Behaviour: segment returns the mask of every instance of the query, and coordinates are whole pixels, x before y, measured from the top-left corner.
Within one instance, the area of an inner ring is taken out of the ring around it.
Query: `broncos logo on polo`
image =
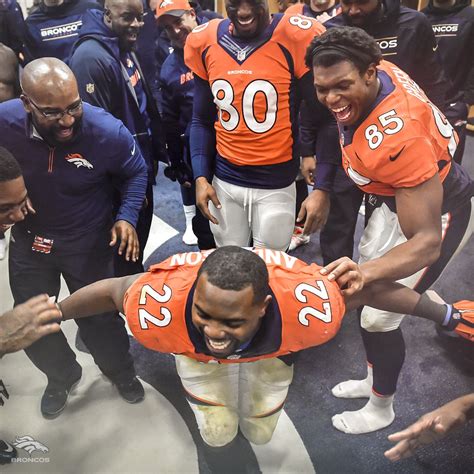
[[[74,164],[77,168],[84,167],[88,169],[93,169],[93,166],[89,161],[82,157],[82,155],[78,153],[71,153],[73,154],[68,154],[65,158],[68,162]]]
[[[18,436],[12,444],[16,447],[22,449],[26,451],[30,454],[36,451],[40,451],[44,453],[49,452],[48,448],[40,442],[35,440],[29,435],[23,436]]]

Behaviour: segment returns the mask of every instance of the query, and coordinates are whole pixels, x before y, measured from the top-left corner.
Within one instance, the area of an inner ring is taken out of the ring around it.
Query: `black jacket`
[[[460,0],[454,5],[446,9],[436,8],[431,1],[423,11],[431,24],[438,43],[438,49],[444,70],[451,84],[448,94],[449,98],[454,96],[461,92],[461,99],[468,103],[474,103],[474,76],[472,72],[474,65],[474,10],[469,0]]]

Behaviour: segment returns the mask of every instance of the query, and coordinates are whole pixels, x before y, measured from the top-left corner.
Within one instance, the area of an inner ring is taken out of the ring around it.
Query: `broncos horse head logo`
[[[40,442],[33,439],[31,436],[26,435],[24,436],[17,436],[15,440],[12,444],[16,447],[22,449],[26,451],[31,455],[35,451],[40,451],[44,453],[49,452],[48,448]]]
[[[88,169],[93,169],[93,166],[89,161],[82,157],[82,155],[78,153],[70,153],[72,154],[68,154],[65,158],[68,162],[74,164],[77,168],[84,167]]]

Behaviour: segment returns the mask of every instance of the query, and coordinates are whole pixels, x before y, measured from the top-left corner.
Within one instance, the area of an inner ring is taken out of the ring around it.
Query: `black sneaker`
[[[0,465],[11,463],[13,459],[17,457],[17,452],[16,448],[6,441],[0,440]]]
[[[143,386],[137,377],[133,377],[133,378],[124,382],[120,383],[115,383],[118,391],[122,398],[129,403],[137,403],[143,400],[145,395]]]
[[[78,384],[82,375],[82,369],[79,377],[74,380],[69,386],[59,390],[57,387],[51,387],[49,383],[42,397],[41,402],[41,412],[44,418],[51,419],[56,418],[64,410],[70,393]]]

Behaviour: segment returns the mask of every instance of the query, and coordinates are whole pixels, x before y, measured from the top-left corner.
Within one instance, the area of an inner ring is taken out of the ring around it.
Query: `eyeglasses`
[[[42,108],[35,104],[30,97],[27,97],[28,100],[43,116],[49,120],[59,120],[63,118],[67,114],[73,116],[79,114],[82,110],[83,103],[81,99],[77,104],[71,106],[64,111],[46,111]]]

